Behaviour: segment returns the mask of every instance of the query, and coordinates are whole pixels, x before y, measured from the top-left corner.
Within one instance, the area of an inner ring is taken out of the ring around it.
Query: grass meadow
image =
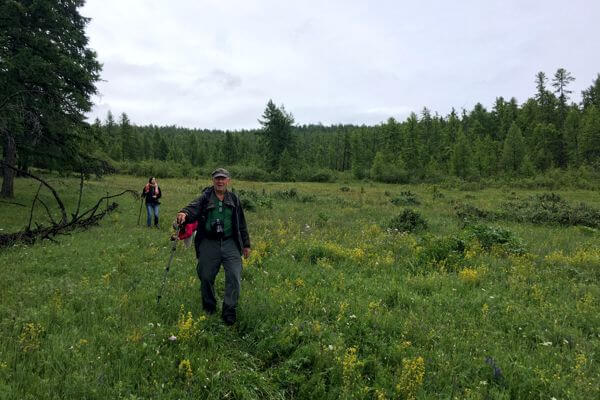
[[[160,229],[145,228],[145,209],[138,226],[139,201],[130,196],[118,198],[119,208],[93,228],[27,246],[18,245],[0,250],[0,399],[536,399],[600,399],[600,231],[592,224],[571,226],[498,217],[468,222],[456,216],[457,205],[467,204],[482,210],[501,210],[503,202],[539,195],[540,191],[489,189],[470,192],[424,185],[388,185],[367,183],[264,183],[232,181],[232,185],[245,199],[253,252],[245,263],[237,324],[227,328],[218,317],[202,313],[194,250],[178,244],[160,304],[155,301],[170,254],[170,225],[177,211],[198,195],[209,180],[158,179],[163,192]],[[28,207],[0,203],[0,233],[18,231],[28,224],[29,207],[38,187],[34,181],[17,179],[15,201]],[[126,189],[140,190],[147,180],[126,176],[110,176],[85,183],[83,203],[89,206],[102,196]],[[77,202],[78,179],[46,175],[73,212]],[[600,209],[600,193],[591,191],[565,190],[555,192],[570,204],[586,203],[592,209]],[[46,224],[45,211],[41,207],[34,210],[34,220]],[[47,205],[54,203],[49,193],[42,189],[41,196]],[[217,280],[221,296],[224,284],[222,271]],[[413,232],[402,232],[402,226],[416,227]],[[397,219],[408,208],[415,213]]]

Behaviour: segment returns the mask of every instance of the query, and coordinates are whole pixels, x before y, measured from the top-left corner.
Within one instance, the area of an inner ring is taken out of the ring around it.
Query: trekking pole
[[[143,200],[143,196],[140,201],[140,207],[138,217],[138,221],[137,223],[139,226],[140,222],[141,214],[142,210]]]
[[[178,238],[179,231],[180,227],[178,226],[177,225],[175,236],[171,238],[172,242],[171,252],[169,260],[166,266],[165,271],[163,277],[162,283],[157,296],[157,305],[159,304],[166,281],[167,275],[170,269],[171,264],[176,250]]]

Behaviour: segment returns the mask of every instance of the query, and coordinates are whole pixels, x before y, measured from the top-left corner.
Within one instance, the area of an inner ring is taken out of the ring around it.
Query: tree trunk
[[[4,162],[13,167],[16,165],[16,147],[14,137],[6,131],[4,135],[3,152],[3,156]],[[14,183],[15,171],[7,166],[3,166],[3,176],[2,187],[0,193],[0,197],[10,198],[14,198]]]

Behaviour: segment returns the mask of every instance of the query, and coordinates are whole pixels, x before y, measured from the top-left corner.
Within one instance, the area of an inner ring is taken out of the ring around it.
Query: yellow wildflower
[[[489,305],[486,303],[484,303],[482,307],[482,312],[483,318],[487,318],[489,311]]]
[[[476,269],[468,268],[464,268],[458,273],[459,277],[463,282],[473,284],[473,283],[477,283],[480,279],[480,277],[479,273]]]
[[[206,316],[203,315],[194,320],[193,316],[191,311],[185,312],[183,304],[182,306],[181,304],[179,316],[177,324],[178,332],[177,337],[183,341],[187,340],[191,338],[198,332],[199,328],[199,323],[205,320]]]
[[[187,359],[185,359],[180,362],[178,366],[178,370],[179,376],[187,381],[188,381],[193,377],[193,373],[190,361]]]
[[[21,333],[18,338],[21,348],[23,352],[31,352],[36,350],[40,348],[41,342],[41,338],[44,332],[44,328],[40,324],[32,323],[25,324]]]
[[[398,383],[396,387],[397,392],[401,393],[407,400],[414,400],[424,381],[425,369],[424,359],[421,357],[417,357],[412,359],[402,359],[402,369]]]

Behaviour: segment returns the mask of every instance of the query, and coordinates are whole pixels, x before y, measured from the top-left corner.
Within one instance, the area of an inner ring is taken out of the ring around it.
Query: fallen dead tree
[[[0,248],[4,248],[17,244],[32,244],[41,239],[45,239],[53,241],[55,236],[68,233],[77,229],[87,229],[91,226],[95,225],[105,216],[118,208],[118,203],[114,202],[109,204],[109,200],[119,197],[128,193],[137,198],[138,195],[136,191],[129,189],[123,191],[117,194],[104,196],[98,199],[96,203],[88,209],[80,213],[81,201],[83,191],[84,173],[80,173],[80,183],[78,201],[76,211],[68,217],[64,204],[60,198],[57,191],[47,182],[43,179],[30,173],[11,166],[1,160],[0,163],[13,169],[23,175],[31,178],[40,182],[37,192],[32,202],[28,225],[22,231],[11,233],[4,233],[0,234]],[[57,204],[60,214],[60,220],[55,220],[48,206],[39,196],[41,190],[44,185],[52,194]],[[43,225],[35,222],[35,228],[32,228],[33,218],[33,213],[37,201],[43,206],[50,221],[50,225]]]

